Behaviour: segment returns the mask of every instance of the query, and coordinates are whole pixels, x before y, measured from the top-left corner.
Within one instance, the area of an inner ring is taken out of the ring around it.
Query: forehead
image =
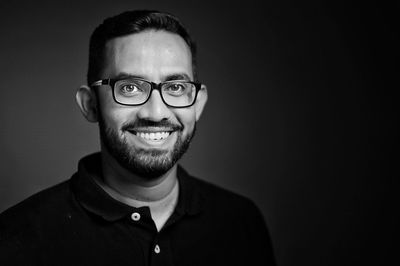
[[[186,74],[193,79],[192,62],[192,57],[189,46],[186,43],[179,35],[161,30],[149,30],[142,32],[133,34],[113,39],[107,42],[105,52],[105,63],[103,73],[104,78],[113,77],[125,73],[143,77],[154,81],[159,80],[166,76],[176,74]]]

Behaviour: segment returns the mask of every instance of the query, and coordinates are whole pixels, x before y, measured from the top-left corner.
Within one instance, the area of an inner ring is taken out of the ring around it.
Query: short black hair
[[[162,30],[177,34],[182,37],[189,47],[191,52],[192,58],[193,73],[196,81],[196,46],[194,42],[191,38],[188,32],[178,18],[168,13],[151,10],[136,10],[132,11],[127,11],[115,16],[107,18],[95,29],[91,36],[89,46],[89,60],[87,76],[87,81],[89,86],[96,80],[100,79],[100,73],[103,67],[106,43],[111,39],[152,29],[157,30]]]

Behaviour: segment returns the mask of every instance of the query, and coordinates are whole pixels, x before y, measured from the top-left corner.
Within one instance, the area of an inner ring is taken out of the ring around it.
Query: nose
[[[159,91],[155,90],[153,90],[150,97],[147,102],[143,105],[142,105],[137,114],[137,115],[140,119],[144,119],[157,122],[158,121],[160,121],[164,119],[169,119],[171,114],[171,110],[165,104],[162,99]]]

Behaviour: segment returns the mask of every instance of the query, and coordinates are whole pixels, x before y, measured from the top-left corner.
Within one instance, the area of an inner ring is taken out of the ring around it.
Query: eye
[[[133,84],[124,84],[126,85],[122,85],[119,90],[121,92],[119,93],[126,94],[133,94],[142,92],[142,90],[140,88]]]
[[[181,95],[185,92],[186,88],[185,84],[181,83],[172,83],[174,84],[170,84],[166,89],[166,91],[170,94],[177,95]]]

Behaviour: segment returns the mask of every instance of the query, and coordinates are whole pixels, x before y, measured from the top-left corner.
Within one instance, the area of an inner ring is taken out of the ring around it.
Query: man
[[[267,230],[260,212],[250,200],[190,176],[177,163],[188,147],[207,99],[207,87],[197,81],[195,65],[195,46],[187,31],[173,15],[145,10],[126,12],[105,20],[91,35],[89,55],[88,85],[78,88],[76,99],[83,116],[90,122],[98,122],[101,141],[101,152],[87,156],[79,162],[78,171],[68,180],[33,196],[2,213],[0,217],[0,265],[270,265],[274,265],[273,254]]]

